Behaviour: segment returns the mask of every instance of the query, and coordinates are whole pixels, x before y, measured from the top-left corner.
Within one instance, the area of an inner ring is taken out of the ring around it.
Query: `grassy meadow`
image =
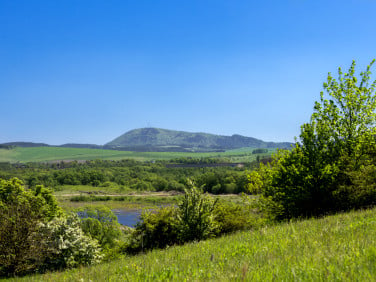
[[[63,209],[69,211],[85,206],[106,206],[112,209],[132,210],[135,209],[153,208],[166,205],[176,205],[183,197],[183,192],[169,191],[156,192],[146,191],[124,190],[111,187],[95,187],[87,185],[65,185],[60,187],[58,191],[54,191],[54,195]],[[226,195],[211,195],[212,197],[221,199],[225,201],[242,204],[244,199],[240,196],[235,194],[228,194]]]
[[[124,257],[104,264],[41,275],[30,276],[23,278],[10,279],[10,281],[226,281],[230,280],[239,281],[375,281],[376,275],[376,209],[339,214],[322,218],[289,222],[261,228],[257,230],[239,232],[235,234],[205,241],[172,247],[165,250],[154,250],[148,253],[135,256]]]
[[[17,147],[10,150],[4,149],[0,149],[0,162],[7,162],[14,163],[19,162],[23,163],[30,162],[49,162],[63,160],[91,160],[96,159],[111,160],[132,159],[140,161],[163,160],[167,160],[184,157],[202,158],[203,157],[228,157],[230,162],[246,162],[256,160],[257,155],[252,153],[253,148],[244,148],[232,150],[224,152],[197,153],[185,152],[135,152],[97,149],[75,148],[51,147],[31,147],[27,148]],[[259,155],[262,156],[269,155],[277,149],[269,149],[269,153]]]
[[[154,208],[158,206],[176,204],[182,197],[180,193],[162,192],[137,191],[129,190],[124,190],[111,187],[95,187],[87,185],[65,185],[60,187],[58,191],[54,191],[54,195],[63,209],[70,211],[85,206],[106,206],[112,209],[122,209],[124,210],[133,209]]]

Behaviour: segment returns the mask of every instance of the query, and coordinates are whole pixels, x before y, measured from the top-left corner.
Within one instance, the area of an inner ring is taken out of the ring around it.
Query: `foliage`
[[[262,176],[258,171],[254,170],[255,171],[252,171],[247,175],[248,179],[247,188],[247,192],[250,194],[259,194],[261,191],[263,185]]]
[[[187,189],[183,198],[179,203],[177,208],[172,206],[161,208],[155,211],[146,211],[141,215],[141,220],[136,226],[135,231],[131,234],[126,251],[133,253],[145,249],[160,248],[164,247],[196,240],[201,240],[216,236],[220,230],[218,223],[215,219],[215,208],[218,201],[205,194],[195,187],[190,188],[192,189]]]
[[[196,240],[200,240],[208,238],[214,236],[215,230],[218,227],[215,220],[213,212],[217,201],[210,197],[201,193],[195,186],[190,189],[185,190],[185,195],[183,199],[179,205],[178,222],[180,230],[180,236],[182,241],[184,242]]]
[[[236,171],[231,170],[227,169],[228,170],[216,170],[210,171],[203,173],[195,178],[194,179],[195,183],[205,192],[216,194],[228,194],[246,192],[247,179],[247,175],[244,173],[240,173],[240,174]]]
[[[89,237],[85,235],[80,226],[80,221],[77,215],[73,214],[65,216],[57,217],[46,223],[41,223],[40,225],[39,232],[44,240],[42,242],[46,247],[46,254],[47,256],[42,267],[46,269],[63,269],[69,267],[75,267],[81,265],[88,265],[100,262],[102,258],[101,250],[96,240],[93,240]]]
[[[268,153],[268,149],[258,148],[260,149],[254,149],[252,152],[252,154],[264,154]]]
[[[98,245],[89,238],[84,235],[78,224],[72,217],[64,217],[62,210],[58,206],[56,200],[53,196],[51,191],[41,186],[36,186],[35,190],[26,190],[23,186],[23,182],[15,178],[8,180],[4,180],[0,179],[0,275],[5,276],[20,275],[35,271],[42,271],[53,268],[61,268],[75,266],[81,264],[89,264],[100,260]]]
[[[48,221],[62,212],[58,207],[56,201],[50,191],[41,186],[37,186],[36,191],[25,190],[22,181],[15,178],[8,181],[0,179],[0,275],[6,275],[21,274],[26,273],[35,269],[42,263],[44,258],[45,246],[39,243],[39,223]]]
[[[257,205],[256,200],[251,200],[245,196],[244,197],[242,203],[236,203],[225,201],[218,201],[215,207],[214,212],[214,217],[218,227],[216,231],[217,236],[241,230],[253,229],[257,228],[266,224],[266,219],[262,214],[257,211],[258,206]]]
[[[232,167],[228,166],[218,167],[209,167],[212,165],[217,165],[212,159],[184,159],[176,160],[183,163],[176,164],[175,161],[171,162],[158,162],[154,163],[146,162],[137,162],[132,160],[114,161],[106,161],[96,160],[83,163],[75,162],[64,162],[47,164],[37,163],[6,165],[0,167],[0,177],[9,178],[16,176],[23,180],[30,187],[34,188],[39,184],[52,187],[56,190],[61,190],[68,186],[91,186],[91,190],[83,192],[94,192],[102,194],[114,194],[121,193],[132,190],[145,191],[179,191],[183,192],[187,185],[186,179],[191,178],[206,192],[218,194],[237,193],[245,192],[245,186],[247,181],[246,170],[250,168],[252,164],[247,164],[243,167]],[[193,163],[185,163],[190,161],[191,160]],[[77,188],[76,192],[81,192]],[[201,163],[195,163],[197,160]],[[79,197],[74,200],[80,200]]]
[[[144,211],[141,216],[140,222],[136,226],[135,230],[125,250],[129,253],[133,253],[148,249],[163,248],[177,244],[179,241],[179,232],[177,216],[177,209],[171,205],[167,207],[161,208],[156,211]]]
[[[257,199],[243,195],[241,203],[235,203],[223,200],[215,199],[207,194],[203,194],[201,190],[195,187],[191,187],[191,190],[186,190],[184,196],[179,203],[177,207],[173,206],[166,207],[155,210],[147,210],[142,213],[140,222],[136,226],[135,230],[128,235],[128,239],[125,248],[125,252],[130,253],[136,253],[143,250],[158,248],[163,248],[177,244],[182,244],[192,241],[197,241],[241,230],[259,227],[266,224],[266,217],[261,214],[258,210]]]
[[[111,281],[183,281],[187,280],[198,281],[330,281],[374,281],[376,273],[376,249],[375,245],[376,231],[376,210],[372,209],[301,221],[292,221],[264,227],[253,231],[245,231],[205,241],[190,243],[183,246],[176,246],[163,250],[154,250],[145,254],[134,256],[129,256],[93,267],[67,270],[67,271],[27,277],[18,281],[96,281],[100,279]]]
[[[375,156],[375,135],[376,107],[375,82],[370,84],[370,68],[374,61],[367,68],[365,72],[360,72],[360,80],[355,76],[355,62],[352,63],[348,72],[344,74],[340,67],[338,73],[338,82],[329,74],[324,87],[330,98],[325,98],[322,91],[320,102],[316,102],[310,123],[303,124],[301,128],[300,140],[291,151],[281,152],[275,156],[270,171],[266,172],[267,181],[263,185],[262,191],[264,198],[269,200],[270,209],[275,217],[279,218],[318,215],[334,211],[361,207],[376,203],[375,190],[370,186],[365,189],[360,187],[359,179],[363,176],[366,183],[371,182],[375,179],[372,174],[362,173],[373,167],[363,168],[371,165]]]
[[[108,249],[113,248],[117,243],[117,241],[121,235],[120,224],[118,223],[116,215],[112,212],[110,208],[103,206],[94,207],[86,206],[78,210],[78,213],[81,219],[80,225],[84,233],[97,240],[103,249]]]

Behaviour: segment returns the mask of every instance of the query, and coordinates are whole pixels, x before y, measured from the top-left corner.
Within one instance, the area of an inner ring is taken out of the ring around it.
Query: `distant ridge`
[[[41,143],[27,142],[7,142],[9,143],[4,143],[0,144],[1,146],[6,147],[6,146],[11,147],[11,146],[18,147],[48,147],[52,146],[45,143]]]
[[[9,149],[13,147],[55,147],[76,148],[105,149],[143,152],[218,152],[246,147],[259,148],[272,148],[289,149],[293,143],[285,142],[267,142],[251,137],[247,137],[235,134],[231,136],[227,136],[204,133],[197,133],[156,128],[141,128],[129,131],[111,141],[104,145],[70,143],[61,145],[51,145],[44,143],[22,142],[11,142],[0,144],[0,149]]]
[[[223,151],[231,149],[235,149],[244,147],[263,148],[290,148],[293,143],[285,142],[267,142],[251,137],[247,137],[239,135],[226,136],[204,133],[196,133],[156,128],[142,128],[129,131],[104,145],[105,148],[134,151],[183,151],[202,152]]]

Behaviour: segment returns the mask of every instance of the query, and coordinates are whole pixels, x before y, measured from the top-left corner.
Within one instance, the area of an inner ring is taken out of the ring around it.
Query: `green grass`
[[[199,158],[206,157],[228,157],[233,162],[237,162],[252,161],[256,159],[256,155],[252,154],[252,148],[246,148],[231,150],[224,152],[197,153],[183,152],[135,152],[110,150],[73,148],[51,147],[33,147],[27,148],[17,147],[11,150],[0,149],[0,162],[9,162],[14,163],[19,162],[23,163],[28,162],[44,162],[62,160],[90,160],[97,159],[110,160],[133,159],[141,161],[160,160],[167,160],[176,158],[187,157]],[[270,152],[274,151],[273,148]]]
[[[121,189],[125,187],[112,186],[108,187],[95,187],[87,185],[62,185],[64,186],[59,186],[57,191],[54,191],[54,194],[62,208],[68,211],[84,206],[99,206],[103,205],[108,207],[111,209],[136,209],[151,208],[162,205],[175,204],[180,200],[181,195],[168,192],[146,192],[127,189]],[[87,192],[91,192],[93,194],[88,194]]]
[[[93,194],[100,194],[104,195],[109,194],[126,194],[138,192],[125,186],[119,185],[118,184],[109,182],[109,185],[96,187],[89,185],[60,185],[56,187],[54,192],[55,196],[62,196],[72,194],[79,194],[83,192],[93,192]]]
[[[17,281],[178,281],[328,281],[376,281],[376,209],[354,212],[322,218],[292,222],[265,227],[252,231],[242,232],[216,239],[174,247],[164,250],[155,250],[149,253],[131,257],[126,257],[111,262],[93,266],[42,275],[29,276],[22,279],[13,279]]]

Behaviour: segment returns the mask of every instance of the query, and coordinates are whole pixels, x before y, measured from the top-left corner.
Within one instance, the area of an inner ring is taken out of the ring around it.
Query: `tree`
[[[23,182],[16,178],[9,180],[4,180],[0,179],[0,272],[4,275],[10,275],[20,273],[25,273],[34,269],[43,263],[44,258],[45,246],[39,243],[39,223],[47,221],[60,214],[61,212],[54,197],[52,196],[51,192],[42,186],[37,186],[35,191],[26,191],[23,187]]]
[[[300,137],[302,148],[305,154],[318,154],[332,162],[335,157],[342,156],[355,159],[355,166],[366,155],[370,144],[374,144],[376,115],[375,111],[376,107],[376,100],[375,91],[376,81],[370,84],[370,68],[375,61],[374,59],[364,72],[360,72],[360,83],[355,74],[355,60],[351,65],[348,72],[344,74],[340,67],[338,70],[338,81],[333,78],[329,72],[324,88],[330,98],[326,100],[322,91],[320,95],[320,102],[316,102],[314,108],[310,123],[303,124]]]
[[[195,187],[190,188],[192,189],[186,189],[184,197],[180,203],[178,209],[178,219],[179,231],[181,239],[184,242],[196,240],[201,240],[215,235],[215,229],[218,227],[213,212],[218,200],[214,200],[206,195],[205,195]]]
[[[56,201],[51,191],[38,184],[34,190],[24,188],[21,180],[14,178],[10,180],[4,180],[0,179],[0,276],[7,276],[20,275],[37,271],[43,271],[50,269],[62,268],[76,266],[80,264],[90,264],[99,261],[101,258],[100,249],[98,243],[90,238],[84,235],[79,225],[79,220],[71,216],[66,216],[58,206]]]
[[[359,185],[354,185],[355,179],[359,179],[359,172],[366,166],[372,165],[374,159],[375,145],[376,100],[375,91],[376,82],[370,82],[370,69],[374,61],[360,75],[359,80],[355,73],[355,62],[353,61],[347,73],[343,73],[340,67],[338,71],[338,80],[334,79],[329,72],[327,82],[323,85],[327,95],[321,92],[320,101],[315,103],[314,110],[310,122],[301,126],[300,140],[291,151],[281,152],[274,156],[274,160],[270,169],[266,172],[267,176],[262,191],[264,198],[268,199],[273,214],[278,218],[317,215],[333,211],[351,208],[356,208],[362,205],[376,203],[373,191],[367,191],[368,195],[363,195],[369,200],[365,202],[357,196]]]

